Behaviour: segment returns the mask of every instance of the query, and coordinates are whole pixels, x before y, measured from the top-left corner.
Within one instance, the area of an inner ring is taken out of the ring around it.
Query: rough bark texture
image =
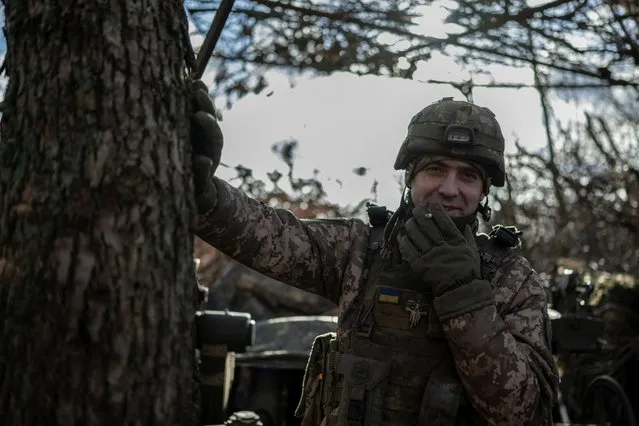
[[[192,422],[192,344],[190,331],[194,310],[193,241],[189,229],[194,221],[188,140],[188,94],[185,76],[184,9],[180,0],[107,1],[103,0],[5,0],[8,85],[1,129],[0,160],[0,425],[178,425]]]

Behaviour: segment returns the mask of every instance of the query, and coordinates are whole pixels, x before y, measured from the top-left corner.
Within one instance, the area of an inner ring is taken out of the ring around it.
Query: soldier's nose
[[[443,179],[437,191],[443,196],[447,198],[451,198],[457,196],[459,193],[459,188],[456,181],[454,174],[448,174],[444,180]]]

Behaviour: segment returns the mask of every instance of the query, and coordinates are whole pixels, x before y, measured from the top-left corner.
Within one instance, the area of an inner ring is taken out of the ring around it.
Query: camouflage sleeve
[[[317,294],[337,303],[343,290],[342,283],[347,286],[353,282],[358,282],[359,277],[352,276],[361,272],[366,251],[368,236],[368,226],[360,220],[346,219],[300,220],[287,210],[273,208],[251,198],[222,180],[214,177],[218,195],[217,205],[212,211],[199,217],[194,232],[203,240],[237,261],[274,279]]]
[[[550,419],[552,407],[556,399],[557,371],[550,349],[550,321],[548,316],[546,296],[538,275],[524,258],[513,253],[507,257],[493,279],[495,304],[449,319],[442,324],[454,356],[457,368],[472,405],[489,424],[528,425],[543,425]]]

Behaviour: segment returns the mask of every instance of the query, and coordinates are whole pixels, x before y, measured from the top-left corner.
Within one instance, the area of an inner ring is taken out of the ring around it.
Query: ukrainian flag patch
[[[382,303],[398,304],[401,292],[401,290],[396,289],[388,287],[380,287],[378,291],[378,301]]]

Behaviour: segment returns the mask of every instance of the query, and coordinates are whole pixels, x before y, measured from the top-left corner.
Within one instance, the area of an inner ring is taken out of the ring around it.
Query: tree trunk
[[[0,425],[52,425],[180,425],[193,423],[192,326],[195,284],[190,227],[194,220],[188,134],[188,90],[185,61],[189,46],[185,43],[186,17],[180,0],[107,1],[103,0],[5,0],[8,84],[1,126],[0,173]]]

